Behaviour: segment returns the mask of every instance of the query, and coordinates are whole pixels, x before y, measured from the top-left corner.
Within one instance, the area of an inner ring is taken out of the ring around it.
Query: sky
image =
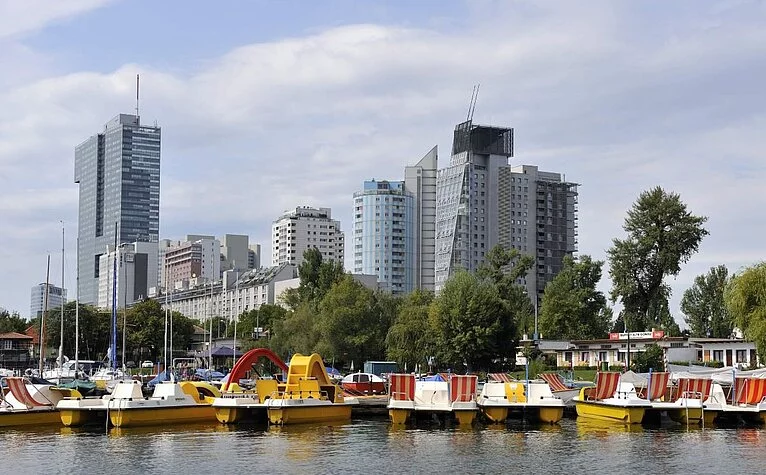
[[[31,286],[45,281],[46,255],[52,254],[52,283],[61,284],[61,221],[65,228],[64,284],[74,296],[78,187],[73,181],[74,147],[103,128],[109,118],[135,110],[135,75],[141,74],[141,121],[162,126],[160,238],[181,238],[187,234],[248,234],[263,246],[263,264],[269,264],[271,223],[282,211],[301,205],[331,207],[347,234],[352,228],[352,195],[368,179],[403,179],[404,169],[438,144],[440,167],[448,163],[453,127],[465,119],[473,86],[481,83],[474,122],[515,127],[514,165],[533,164],[579,183],[579,252],[604,260],[613,238],[622,238],[625,213],[642,191],[658,185],[680,195],[692,213],[707,216],[708,237],[678,276],[670,278],[672,315],[683,325],[678,301],[696,276],[721,263],[734,272],[763,260],[766,160],[766,2],[743,0],[551,1],[514,0],[329,1],[67,0],[0,0],[0,307],[28,315]],[[600,289],[610,289],[606,266]]]

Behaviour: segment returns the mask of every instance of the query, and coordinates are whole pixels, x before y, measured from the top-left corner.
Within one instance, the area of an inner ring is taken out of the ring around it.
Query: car
[[[151,361],[147,361],[149,360],[142,362],[141,365],[142,368],[152,368],[154,367],[154,363]]]

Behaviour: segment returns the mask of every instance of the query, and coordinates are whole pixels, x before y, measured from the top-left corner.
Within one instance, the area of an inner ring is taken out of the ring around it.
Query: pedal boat
[[[577,413],[578,417],[618,422],[626,424],[641,424],[647,408],[651,408],[651,403],[637,395],[635,388],[631,383],[620,384],[620,373],[614,372],[597,372],[595,388],[582,388],[579,395],[574,398]]]
[[[33,383],[30,379],[23,377],[8,377],[3,379],[7,386],[7,392],[3,391],[2,400],[0,404],[0,427],[27,426],[33,425],[60,424],[60,417],[55,405],[67,395],[80,394],[73,390],[57,388],[51,384],[43,384]]]
[[[435,417],[446,422],[456,421],[460,425],[471,425],[475,419],[478,411],[476,400],[477,388],[477,375],[449,375],[449,381],[416,381],[414,374],[392,374],[390,377],[388,411],[391,422],[395,425],[401,425],[414,420],[420,416]]]
[[[490,422],[499,423],[505,422],[510,413],[518,412],[531,419],[546,423],[557,423],[562,419],[565,405],[561,399],[554,396],[548,383],[544,381],[489,381],[485,383],[477,399],[477,404],[483,414]]]

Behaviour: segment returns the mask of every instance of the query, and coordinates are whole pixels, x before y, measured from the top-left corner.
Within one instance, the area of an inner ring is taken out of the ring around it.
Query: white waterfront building
[[[344,261],[344,235],[341,229],[339,221],[332,219],[330,208],[318,208],[302,206],[286,212],[274,221],[272,227],[272,265],[275,266],[287,263],[299,266],[303,261],[303,253],[310,248],[315,248],[319,250],[324,261],[336,261],[342,265]]]

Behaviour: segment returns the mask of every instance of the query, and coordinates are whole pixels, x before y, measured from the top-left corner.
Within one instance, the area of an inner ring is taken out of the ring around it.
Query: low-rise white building
[[[233,319],[242,313],[258,308],[264,304],[276,304],[278,295],[275,290],[276,284],[283,281],[292,281],[297,275],[297,268],[289,263],[274,267],[249,270],[237,276],[236,271],[225,271],[223,279],[213,282],[191,281],[188,288],[170,292],[157,298],[163,305],[190,318],[204,321],[212,317],[220,317]]]
[[[542,340],[538,342],[538,347],[544,354],[555,355],[557,367],[572,368],[582,367],[599,368],[604,364],[611,367],[625,366],[629,350],[632,360],[636,354],[644,352],[648,345],[655,344],[663,349],[665,362],[692,362],[696,361],[711,362],[718,362],[725,366],[749,367],[758,362],[755,343],[739,338],[727,339],[668,337],[661,331],[646,332],[610,333],[609,339],[579,340],[564,341],[558,340]]]

